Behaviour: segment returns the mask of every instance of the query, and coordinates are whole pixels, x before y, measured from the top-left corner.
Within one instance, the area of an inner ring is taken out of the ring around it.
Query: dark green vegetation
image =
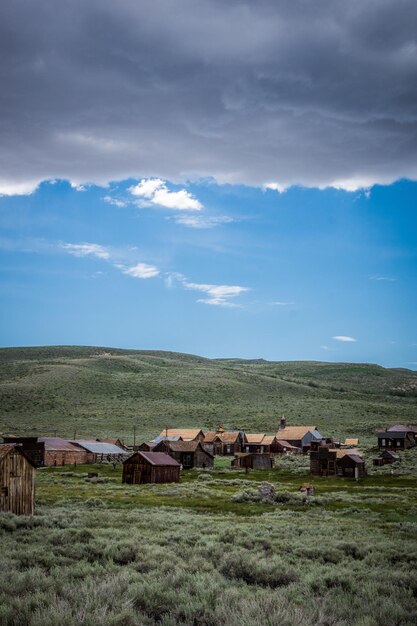
[[[411,626],[417,623],[417,489],[415,480],[404,477],[374,477],[360,483],[339,479],[316,479],[317,496],[306,501],[298,494],[299,483],[307,478],[300,459],[299,476],[281,467],[271,471],[244,472],[225,469],[229,461],[218,459],[214,472],[185,472],[180,484],[136,486],[121,485],[120,470],[97,465],[98,479],[87,479],[88,465],[74,470],[54,468],[38,471],[38,512],[34,519],[0,515],[0,623],[4,626],[102,625],[107,626],[220,626]],[[275,505],[252,501],[260,481],[266,478],[275,484],[279,498]],[[241,495],[250,493],[247,502]]]
[[[416,420],[417,373],[407,370],[385,369],[377,365],[309,362],[277,362],[233,360],[211,360],[184,354],[87,347],[7,348],[0,350],[0,431],[22,434],[40,433],[73,436],[75,429],[78,436],[120,436],[131,442],[136,424],[138,439],[147,439],[166,426],[186,426],[212,429],[223,423],[229,429],[237,428],[255,432],[276,432],[281,413],[286,414],[289,423],[315,424],[326,434],[341,437],[357,435],[371,443],[376,428],[394,422]]]

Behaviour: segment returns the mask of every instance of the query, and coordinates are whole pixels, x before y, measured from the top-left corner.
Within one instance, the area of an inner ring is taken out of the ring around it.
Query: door
[[[183,453],[182,456],[182,465],[184,469],[188,469],[192,468],[193,464],[192,463],[192,454],[190,453]]]
[[[133,484],[140,484],[141,480],[141,469],[140,467],[136,467],[134,468],[133,477]]]

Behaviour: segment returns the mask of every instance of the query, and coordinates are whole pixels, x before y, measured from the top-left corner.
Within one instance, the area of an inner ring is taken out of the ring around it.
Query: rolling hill
[[[140,441],[153,436],[166,426],[198,426],[211,430],[221,424],[227,428],[258,432],[276,432],[281,414],[286,414],[288,423],[316,424],[323,433],[340,437],[357,435],[371,442],[376,428],[395,421],[417,421],[417,373],[406,369],[386,369],[381,366],[366,364],[308,362],[270,362],[262,360],[208,359],[198,356],[169,352],[128,350],[98,347],[56,346],[54,347],[10,348],[0,349],[0,432],[18,434],[54,434],[79,437],[120,436],[132,443],[134,425]]]

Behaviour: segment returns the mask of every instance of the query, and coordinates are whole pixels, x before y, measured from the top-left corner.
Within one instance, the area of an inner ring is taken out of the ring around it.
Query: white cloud
[[[18,182],[19,181],[13,182],[6,180],[0,180],[0,196],[28,195],[32,194],[38,187],[40,181],[26,180]]]
[[[129,204],[125,201],[117,198],[112,198],[111,196],[107,195],[102,199],[107,203],[110,204],[119,208],[122,208],[127,206]]]
[[[263,184],[263,188],[265,190],[274,190],[279,192],[280,193],[284,193],[288,188],[288,186],[277,182],[271,182]]]
[[[169,191],[165,182],[161,179],[157,178],[155,179],[143,179],[135,186],[130,187],[129,191],[135,196],[140,198],[144,198],[154,205],[162,206],[169,209],[199,211],[204,207],[191,193],[184,189],[175,192]]]
[[[177,215],[173,218],[176,223],[192,228],[199,229],[206,229],[215,227],[219,225],[234,222],[233,218],[226,216],[217,216],[209,217],[198,215]]]
[[[87,191],[87,187],[84,185],[71,182],[70,184],[72,188],[79,192],[85,192]]]
[[[295,302],[289,301],[275,301],[270,303],[271,306],[281,306],[283,307],[293,305],[295,304]]]
[[[369,276],[370,281],[371,280],[378,281],[382,281],[393,282],[397,280],[396,278],[387,276],[375,275],[373,276]]]
[[[200,299],[199,298],[198,302],[211,305],[229,307],[241,306],[229,300],[249,291],[249,288],[239,286],[217,285],[193,283],[187,281],[183,281],[183,285],[187,289],[199,291],[205,293],[209,297]]]
[[[333,336],[332,339],[337,341],[344,342],[355,342],[358,341],[354,338],[350,336]]]
[[[91,243],[74,244],[68,243],[62,243],[60,246],[70,254],[77,257],[94,256],[101,259],[108,260],[110,256],[109,252],[102,246],[97,244]]]
[[[119,269],[125,274],[135,278],[143,279],[147,279],[155,277],[159,275],[160,271],[154,266],[143,263],[137,263],[136,265],[129,267],[124,266],[119,264],[114,266]]]

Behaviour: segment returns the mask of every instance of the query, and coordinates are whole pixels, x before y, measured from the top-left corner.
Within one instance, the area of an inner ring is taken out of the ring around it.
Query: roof
[[[68,441],[62,438],[58,437],[39,437],[38,440],[39,442],[43,442],[46,451],[67,451],[72,452],[77,451],[77,447]]]
[[[151,443],[155,445],[162,441],[183,441],[182,437],[177,435],[178,436],[163,436],[159,435],[150,442]]]
[[[357,438],[346,438],[344,444],[345,445],[351,445],[356,446],[354,445],[359,445],[359,439]]]
[[[318,434],[321,440],[321,435],[317,431],[315,426],[293,426],[291,427],[287,427],[278,431],[276,435],[277,439],[289,441],[294,440],[301,440],[308,432],[313,431]]]
[[[202,447],[200,441],[168,441],[167,444],[170,451],[175,452],[194,452],[200,447],[203,452],[210,456],[213,456]]]
[[[34,467],[36,466],[35,465],[31,458],[28,456],[20,445],[16,443],[8,443],[6,444],[0,444],[0,461],[1,461],[14,449],[15,449]]]
[[[264,433],[260,434],[247,434],[246,432],[247,443],[252,444],[259,444],[264,443],[265,435]]]
[[[220,441],[221,440],[221,436],[220,438],[221,433],[219,432],[214,431],[210,431],[206,433],[205,434],[204,443],[212,443],[217,437]]]
[[[298,448],[298,447],[291,444],[287,441],[285,440],[277,439],[277,443],[283,447],[291,449],[301,450],[301,448]]]
[[[109,443],[93,441],[85,440],[76,440],[72,442],[83,448],[89,452],[96,454],[115,455],[125,454],[125,450],[113,444]]]
[[[151,465],[158,466],[181,466],[178,462],[167,454],[161,452],[157,452],[137,451],[133,456],[139,455],[149,462]],[[126,460],[129,461],[132,457]]]
[[[407,436],[408,432],[413,432],[411,431],[382,431],[377,433],[378,440],[379,439],[383,438],[394,439],[403,439]]]
[[[365,462],[363,458],[357,454],[353,454],[349,453],[346,456],[345,454],[345,458],[348,458],[352,460],[356,463],[360,463],[361,464]]]
[[[96,441],[99,442],[110,443],[116,445],[120,444],[121,447],[123,445],[120,439],[121,438],[97,438]]]
[[[201,432],[202,434],[202,429],[172,429],[168,428],[162,430],[159,436],[161,437],[168,436],[178,436],[185,440],[192,440],[198,437]]]
[[[221,432],[208,432],[205,436],[204,443],[211,443],[218,437],[221,442],[227,444],[231,444],[236,442],[240,435],[240,431],[227,431]]]
[[[397,424],[388,428],[386,432],[417,432],[417,427],[412,425],[409,425]]]
[[[390,457],[393,459],[398,460],[400,459],[399,455],[396,454],[391,451],[387,450],[383,450],[380,454],[372,458],[375,459],[379,459],[385,457]]]
[[[276,439],[275,435],[265,435],[263,441],[262,439],[262,444],[265,445],[272,445]]]

